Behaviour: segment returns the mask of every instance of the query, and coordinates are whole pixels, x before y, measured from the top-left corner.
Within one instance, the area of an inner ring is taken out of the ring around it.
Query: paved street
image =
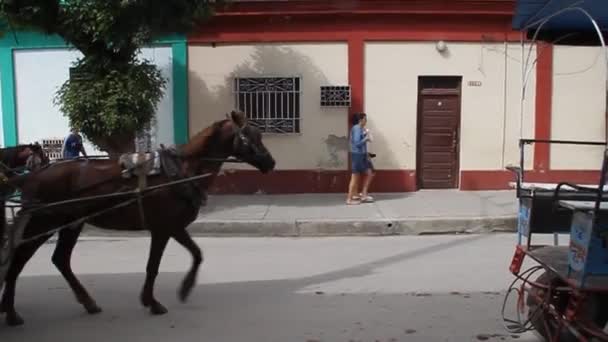
[[[512,337],[503,329],[500,312],[504,291],[512,279],[508,271],[516,237],[512,234],[374,237],[292,238],[200,238],[196,240],[204,250],[205,258],[198,285],[186,305],[177,300],[176,291],[190,262],[189,255],[172,241],[165,254],[156,288],[157,298],[171,310],[166,316],[152,317],[139,305],[138,296],[143,280],[149,240],[146,238],[85,239],[76,246],[73,268],[105,311],[98,316],[87,316],[74,299],[65,282],[50,263],[53,244],[45,245],[27,267],[21,280],[17,300],[18,310],[26,320],[26,325],[18,328],[0,327],[1,341],[261,341],[373,341],[538,341],[532,333]]]

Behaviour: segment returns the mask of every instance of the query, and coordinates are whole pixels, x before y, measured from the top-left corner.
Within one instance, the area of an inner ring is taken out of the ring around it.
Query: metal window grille
[[[62,152],[62,148],[64,139],[62,138],[49,138],[45,139],[42,139],[42,147],[45,153],[49,158],[51,160],[59,159],[63,158]]]
[[[320,103],[322,107],[349,107],[351,103],[351,86],[320,86],[321,94],[321,99]]]
[[[278,133],[282,134],[295,133],[300,133],[301,107],[301,79],[297,77],[237,77],[234,81],[234,88],[236,107],[247,115],[249,123],[257,127],[264,133]]]

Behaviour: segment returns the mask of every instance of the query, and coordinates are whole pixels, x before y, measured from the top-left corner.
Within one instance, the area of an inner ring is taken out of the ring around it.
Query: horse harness
[[[123,169],[122,174],[123,178],[137,177],[137,183],[136,194],[140,220],[143,230],[146,226],[143,204],[143,193],[147,186],[147,180],[148,176],[152,176],[165,175],[171,182],[185,179],[190,177],[182,171],[183,160],[181,152],[177,147],[170,147],[168,148],[161,144],[161,147],[154,152],[148,153],[140,152],[133,154],[124,154],[119,159],[120,164]],[[185,183],[174,186],[173,192],[178,197],[192,205],[193,209],[198,210],[202,203],[205,194],[192,182],[185,182]],[[231,158],[202,158],[203,161],[218,162],[233,162],[242,163],[242,160]],[[235,149],[239,143],[248,144],[247,138],[240,132],[237,133],[233,142]]]
[[[149,176],[157,176],[164,175],[171,181],[184,179],[187,177],[181,170],[182,161],[176,148],[166,148],[163,146],[159,149],[151,153],[140,152],[132,154],[123,154],[119,159],[119,163],[122,168],[122,177],[126,179],[134,177],[137,179],[136,194],[138,209],[142,228],[146,227],[145,215],[143,205],[143,194],[147,186]],[[185,200],[194,207],[200,204],[201,195],[199,190],[193,183],[189,182],[184,184],[176,185],[177,189],[173,190],[175,195]]]

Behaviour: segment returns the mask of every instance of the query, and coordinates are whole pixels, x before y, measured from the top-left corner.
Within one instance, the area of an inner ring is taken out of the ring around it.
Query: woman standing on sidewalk
[[[350,136],[350,148],[352,168],[352,173],[350,181],[346,203],[350,205],[353,204],[359,204],[362,202],[373,202],[373,198],[368,195],[368,189],[373,175],[367,150],[367,142],[371,140],[365,128],[367,121],[367,117],[365,113],[355,113],[353,120],[353,125]],[[361,179],[365,175],[366,175],[362,190],[359,197],[356,195]]]

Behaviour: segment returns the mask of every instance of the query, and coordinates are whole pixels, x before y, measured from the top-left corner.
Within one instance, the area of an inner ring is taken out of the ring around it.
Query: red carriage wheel
[[[529,316],[532,324],[536,331],[548,341],[573,342],[580,341],[575,335],[552,314],[546,311],[541,307],[541,303],[546,303],[552,305],[559,315],[565,315],[567,307],[572,295],[570,291],[558,290],[557,287],[567,287],[567,284],[554,274],[545,271],[537,278],[535,282],[548,288],[548,289],[532,286],[525,302],[529,308]],[[589,293],[581,304],[577,318],[578,324],[597,329],[603,329],[608,320],[608,296],[601,294]],[[584,336],[589,339],[593,336],[585,332]],[[551,298],[546,298],[550,291]]]

